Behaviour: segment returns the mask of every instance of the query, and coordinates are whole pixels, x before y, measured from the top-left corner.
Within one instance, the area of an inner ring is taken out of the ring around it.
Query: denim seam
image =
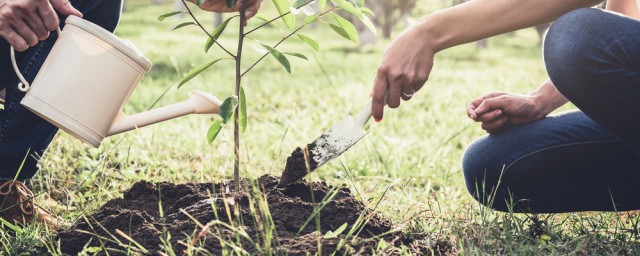
[[[19,92],[14,89],[11,95],[9,100],[4,101],[10,103],[5,109],[6,113],[5,118],[3,121],[2,128],[0,131],[0,141],[4,140],[5,131],[10,127],[8,127],[17,109],[17,104],[21,104],[17,100]],[[41,53],[43,48],[47,41],[41,41],[38,45],[33,55],[30,59],[26,66],[22,70],[18,70],[27,76],[31,74],[31,70],[37,58]],[[18,78],[18,84],[20,82]]]
[[[509,171],[510,167],[517,163],[519,161],[525,158],[542,152],[548,150],[562,147],[578,145],[594,144],[599,143],[606,143],[617,142],[622,143],[621,141],[617,140],[604,140],[602,141],[596,141],[588,142],[574,143],[559,145],[548,147],[529,153],[518,158],[508,165],[504,170],[504,172]]]

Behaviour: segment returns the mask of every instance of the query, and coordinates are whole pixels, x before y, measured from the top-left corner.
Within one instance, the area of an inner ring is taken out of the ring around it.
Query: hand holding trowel
[[[347,116],[303,149],[297,148],[287,160],[286,166],[280,180],[280,185],[286,185],[296,181],[340,155],[355,144],[367,134],[364,128],[365,124],[372,116],[370,100],[354,120],[353,116]]]

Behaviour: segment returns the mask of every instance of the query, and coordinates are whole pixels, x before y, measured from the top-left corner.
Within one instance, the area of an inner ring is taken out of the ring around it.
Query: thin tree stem
[[[235,93],[236,97],[240,98],[240,93],[242,73],[241,66],[243,44],[244,42],[244,25],[246,18],[245,9],[246,11],[246,1],[242,1],[240,9],[239,37],[236,58],[236,78]],[[239,193],[240,191],[240,143],[239,112],[237,106],[234,112],[234,140],[235,144],[234,149],[234,175],[235,191]]]
[[[304,24],[299,27],[295,30],[283,38],[277,43],[272,47],[274,48],[278,47],[281,43],[282,43],[300,30],[310,24]],[[252,69],[261,61],[267,56],[271,53],[265,53],[255,62],[246,70],[240,75],[243,76]],[[318,15],[318,18],[334,10],[336,8],[334,7],[333,7],[328,10]]]
[[[217,40],[213,38],[211,34],[203,27],[199,21],[195,16],[186,3],[185,0],[181,0],[185,8],[194,21],[196,22],[197,26],[199,26],[207,36],[213,40],[217,45],[233,58],[236,58],[236,56],[234,55],[220,44]],[[241,17],[242,19],[242,14]]]

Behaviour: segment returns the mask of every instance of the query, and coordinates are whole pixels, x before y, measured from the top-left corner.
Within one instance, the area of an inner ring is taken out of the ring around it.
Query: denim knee
[[[591,8],[583,8],[568,13],[562,16],[555,21],[549,29],[546,36],[543,47],[543,53],[544,61],[549,76],[556,86],[563,94],[574,92],[577,88],[572,88],[572,86],[582,86],[582,84],[576,82],[589,75],[591,61],[587,59],[587,54],[598,50],[599,46],[593,34],[597,33],[594,28],[599,28],[598,24],[593,24],[599,22],[594,17],[603,11]]]
[[[489,205],[487,199],[492,192],[497,187],[500,174],[502,167],[498,167],[497,161],[495,159],[495,147],[488,136],[482,136],[468,146],[464,153],[462,161],[462,168],[468,192],[479,202],[485,205]]]

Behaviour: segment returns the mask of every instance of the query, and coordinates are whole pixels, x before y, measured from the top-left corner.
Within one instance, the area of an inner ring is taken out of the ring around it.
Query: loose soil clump
[[[313,150],[317,144],[312,143],[307,145],[304,149],[297,147],[287,159],[284,171],[280,179],[280,186],[283,186],[299,180],[301,179],[309,173],[317,168],[318,164],[314,159]]]
[[[242,183],[243,190],[239,193],[229,192],[234,188],[234,183],[191,183],[185,184],[137,182],[119,199],[110,200],[96,213],[81,220],[68,230],[58,234],[61,249],[64,254],[75,255],[86,248],[111,248],[108,255],[122,255],[132,251],[144,254],[157,255],[161,252],[174,251],[177,255],[187,251],[197,254],[203,249],[214,255],[229,254],[235,251],[252,255],[300,255],[315,254],[330,255],[337,251],[337,255],[350,254],[371,254],[382,238],[388,244],[398,246],[405,243],[414,252],[434,251],[423,243],[416,243],[395,229],[390,221],[370,210],[360,201],[351,195],[348,188],[328,186],[325,182],[310,183],[299,181],[280,187],[278,177],[265,175],[251,183],[246,180]],[[346,229],[335,236],[330,234],[346,223]]]

